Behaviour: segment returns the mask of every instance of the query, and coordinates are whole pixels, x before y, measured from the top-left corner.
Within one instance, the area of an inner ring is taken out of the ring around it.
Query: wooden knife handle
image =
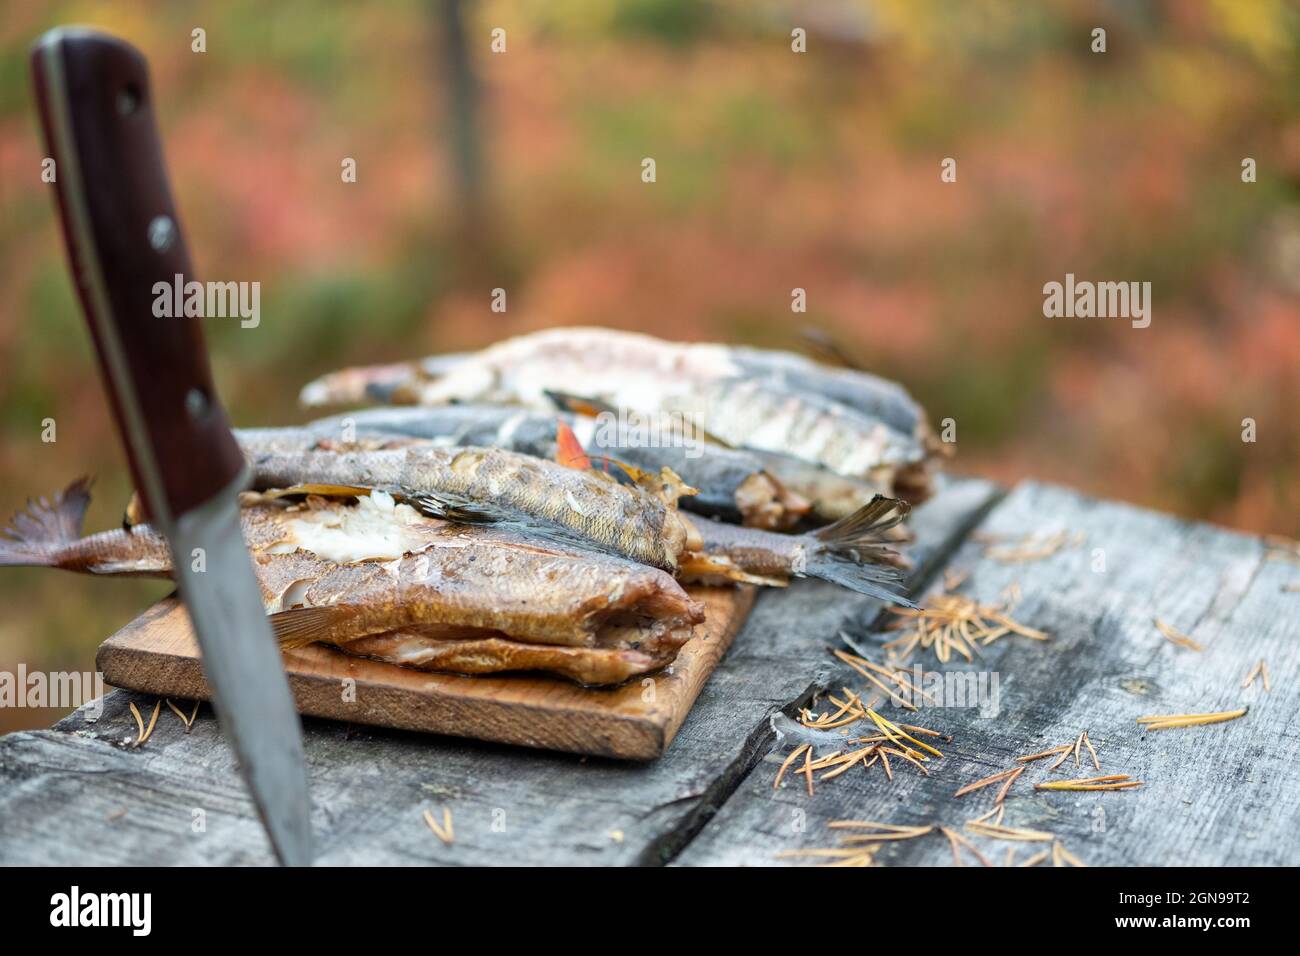
[[[45,35],[33,49],[31,59],[39,110],[49,155],[54,158],[58,203],[71,269],[138,490],[154,517],[176,517],[203,503],[238,478],[244,462],[214,388],[199,318],[155,316],[156,283],[192,282],[192,266],[169,187],[145,59],[134,47],[116,38],[89,30],[60,28]]]

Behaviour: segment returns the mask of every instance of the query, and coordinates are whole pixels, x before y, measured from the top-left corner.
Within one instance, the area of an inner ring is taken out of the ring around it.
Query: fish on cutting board
[[[671,575],[650,567],[607,555],[563,553],[503,529],[460,525],[429,518],[379,492],[352,503],[312,498],[300,506],[250,495],[241,511],[241,523],[276,636],[286,648],[320,642],[393,663],[466,673],[536,668],[593,684],[611,683],[667,665],[704,615]],[[51,501],[42,498],[14,517],[0,545],[0,566],[45,566],[95,574],[171,577],[171,559],[166,540],[146,524],[82,537],[80,526],[90,497],[85,481],[74,483]]]
[[[609,475],[509,452],[477,448],[444,449],[413,445],[395,449],[365,450],[342,444],[329,451],[286,451],[284,433],[266,433],[249,436],[243,447],[252,467],[255,488],[350,493],[358,489],[379,489],[423,509],[431,501],[437,515],[450,514],[459,521],[499,523],[564,547],[594,548],[645,562],[648,554],[660,559],[651,563],[689,581],[726,580],[780,586],[797,577],[816,577],[886,601],[913,606],[900,592],[902,559],[887,546],[910,510],[905,501],[879,496],[839,522],[806,534],[788,535],[690,518],[676,509],[677,498],[687,491],[667,468],[661,475],[636,474],[636,485],[620,484]],[[664,552],[659,529],[673,527],[671,555]],[[482,464],[489,456],[496,460],[490,467]],[[632,492],[634,505],[622,496]],[[645,489],[658,487],[658,497]],[[633,512],[636,524],[626,521]]]
[[[641,334],[594,328],[559,328],[511,338],[473,354],[409,364],[404,379],[393,367],[344,369],[308,384],[300,397],[309,406],[357,399],[359,391],[372,400],[398,404],[438,405],[460,402],[521,405],[541,412],[551,409],[550,392],[577,394],[612,406],[646,413],[691,414],[705,431],[734,445],[794,454],[846,476],[879,483],[884,491],[905,490],[916,501],[928,494],[931,460],[937,445],[921,410],[900,386],[858,371],[826,368],[799,356],[717,344],[672,343]],[[748,388],[771,393],[764,401],[765,415],[733,415]]]
[[[692,434],[659,436],[658,443],[646,443],[606,419],[567,412],[545,414],[508,406],[478,405],[453,405],[428,407],[388,407],[368,409],[317,420],[301,427],[307,436],[292,430],[246,430],[236,434],[268,442],[279,431],[287,446],[312,440],[327,442],[372,440],[378,448],[385,437],[406,436],[430,441],[437,445],[495,447],[550,460],[556,460],[557,421],[567,425],[588,455],[601,463],[613,459],[655,473],[667,466],[698,493],[683,498],[679,505],[693,512],[771,530],[787,530],[812,516],[812,503],[786,487],[754,454],[711,444]],[[871,498],[874,489],[861,484],[859,507]]]
[[[558,543],[605,552],[672,572],[682,551],[698,549],[698,535],[676,507],[677,499],[688,490],[671,472],[649,477],[644,484],[624,485],[596,472],[574,470],[546,460],[499,449],[476,447],[441,448],[414,444],[394,449],[285,450],[282,437],[247,435],[241,444],[251,467],[253,487],[260,490],[295,488],[355,488],[386,491],[436,517],[510,527]]]

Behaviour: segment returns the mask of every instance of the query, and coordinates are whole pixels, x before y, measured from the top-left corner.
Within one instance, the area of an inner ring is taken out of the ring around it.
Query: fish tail
[[[913,608],[917,606],[903,594],[905,559],[884,543],[886,533],[898,525],[910,512],[910,506],[903,501],[876,494],[869,503],[846,517],[810,535],[818,545],[809,551],[806,574],[891,603]]]
[[[10,525],[0,535],[0,566],[59,566],[68,547],[79,539],[86,509],[90,500],[90,478],[82,477],[74,481],[50,500],[43,496],[37,500],[29,500],[25,509],[15,514],[10,520]]]

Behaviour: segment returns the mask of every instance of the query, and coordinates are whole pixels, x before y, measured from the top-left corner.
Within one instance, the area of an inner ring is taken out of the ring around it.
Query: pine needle
[[[1174,644],[1199,652],[1204,651],[1204,646],[1161,620],[1155,617],[1154,622],[1156,627],[1164,637]]]
[[[1059,841],[1053,845],[1053,866],[1085,867],[1087,866],[1068,850]]]
[[[963,867],[958,850],[959,845],[970,850],[984,867],[992,867],[992,865],[984,855],[968,840],[959,833],[946,827],[940,827],[941,832],[948,838],[953,851],[954,865]]]
[[[838,766],[819,777],[819,782],[829,780],[846,772],[861,760],[865,760],[875,748],[869,746],[845,755],[840,758]]]
[[[1013,768],[992,775],[970,784],[964,786],[954,793],[954,797],[960,797],[977,790],[1003,780],[1010,776],[1019,774],[1025,768]]]
[[[192,729],[193,723],[197,715],[201,702],[196,702],[192,714],[187,718],[185,714],[172,701],[166,700],[167,705],[177,716],[183,723],[185,728],[184,733],[189,734]]]
[[[967,830],[975,834],[995,839],[1031,842],[1045,842],[1055,840],[1055,835],[1049,832],[1004,826],[976,821],[967,821],[964,825]]]
[[[1072,535],[1067,531],[1063,530],[1046,536],[1033,534],[1007,545],[991,545],[985,549],[983,556],[1006,563],[1022,563],[1040,560],[1050,557],[1067,547],[1072,548],[1081,546],[1087,538],[1081,533]]]
[[[917,836],[933,831],[934,826],[897,825],[865,820],[837,820],[829,822],[828,827],[832,829],[865,829],[907,834]]]
[[[1248,687],[1257,679],[1261,679],[1265,692],[1271,692],[1270,676],[1264,659],[1260,659],[1248,674],[1241,686],[1243,689]]]
[[[1043,850],[1036,854],[1019,863],[1017,867],[1031,867],[1036,866],[1048,858],[1050,850]]]
[[[1242,717],[1248,712],[1248,707],[1237,710],[1211,713],[1170,715],[1164,716],[1152,716],[1137,718],[1137,722],[1144,725],[1146,730],[1167,729],[1203,725],[1229,721]]]
[[[898,726],[880,715],[875,710],[868,710],[867,714],[886,736],[890,729],[927,752],[942,759],[943,754],[935,748],[916,739]],[[911,750],[904,745],[904,750]],[[921,755],[922,760],[927,759]]]
[[[454,834],[451,815],[449,808],[443,808],[443,820],[441,825],[436,821],[432,813],[428,810],[424,810],[422,815],[429,829],[446,845],[450,846],[454,841]]]
[[[1126,775],[1107,775],[1097,777],[1041,783],[1035,784],[1035,790],[1076,791],[1103,791],[1127,789],[1143,785],[1141,781],[1133,781]]]
[[[1016,762],[1027,763],[1041,759],[1064,752],[1068,753],[1070,749],[1070,745],[1066,744],[1034,754],[1016,757]]]
[[[144,734],[144,723],[141,715],[134,702],[128,702],[129,709],[134,717],[138,727],[137,740],[137,744]]]
[[[1090,739],[1086,730],[1082,733],[1082,739],[1084,744],[1087,748],[1094,764],[1095,769],[1100,770],[1100,765],[1097,753]]]
[[[1061,747],[1054,747],[1049,750],[1044,750],[1040,753],[1030,753],[1023,757],[1014,758],[1016,763],[1026,763],[1037,760],[1043,760],[1043,758],[1053,756],[1053,754],[1064,752],[1070,753],[1070,744],[1061,744]]]
[[[132,701],[128,704],[137,723],[138,729],[137,739],[131,745],[134,749],[142,746],[150,737],[156,725],[163,701],[159,699],[156,703],[147,727],[144,724],[141,714]]]
[[[898,618],[887,627],[891,630],[903,630],[901,637],[882,645],[901,660],[905,660],[917,649],[930,650],[941,663],[948,663],[955,654],[972,663],[979,649],[1008,634],[1015,634],[1036,640],[1048,640],[1048,634],[1019,624],[1009,616],[1010,605],[982,605],[963,595],[941,594],[931,598],[927,607],[920,609],[890,607],[890,612]]]
[[[1006,797],[1011,787],[1018,778],[1024,771],[1026,767],[1019,767],[1009,776],[995,799],[995,804],[1002,804]]]
[[[805,749],[811,749],[811,744],[803,744],[790,753],[781,766],[774,781],[773,788],[778,789],[782,779],[787,770]]]

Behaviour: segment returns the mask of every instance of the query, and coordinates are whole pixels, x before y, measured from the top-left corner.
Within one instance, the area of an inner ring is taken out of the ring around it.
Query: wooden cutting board
[[[561,678],[527,674],[468,676],[423,672],[348,655],[320,644],[284,653],[291,688],[301,714],[364,724],[445,734],[592,755],[647,760],[663,755],[755,601],[752,586],[737,588],[691,587],[686,590],[707,606],[706,617],[670,668],[615,688],[585,688]],[[188,615],[173,596],[161,601],[100,645],[96,664],[109,685],[177,699],[210,700]]]

